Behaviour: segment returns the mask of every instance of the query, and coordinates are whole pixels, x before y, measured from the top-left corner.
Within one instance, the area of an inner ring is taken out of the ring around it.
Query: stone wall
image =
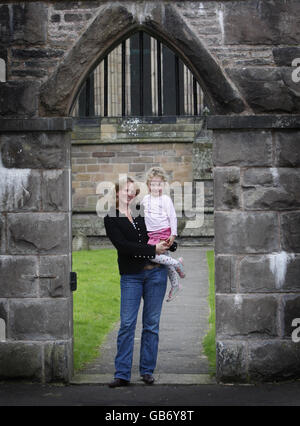
[[[0,342],[0,378],[28,379],[40,381],[56,380],[61,381],[69,381],[72,374],[73,331],[72,326],[72,302],[70,286],[71,256],[71,231],[70,174],[70,134],[65,132],[71,129],[72,120],[53,119],[13,120],[0,121],[0,230],[1,239],[0,252],[0,318],[4,320],[5,328],[4,338]]]
[[[230,95],[213,62],[220,65],[229,84],[240,92],[244,103],[236,112],[246,110],[258,113],[294,113],[299,111],[299,88],[292,80],[290,71],[292,60],[299,57],[299,2],[295,0],[287,2],[280,0],[269,2],[253,0],[212,1],[160,2],[109,2],[96,1],[22,2],[12,2],[1,4],[0,9],[1,34],[0,41],[0,57],[7,61],[7,77],[10,82],[10,92],[30,91],[30,96],[26,96],[27,101],[32,103],[26,114],[37,114],[38,86],[47,81],[51,73],[59,75],[59,66],[69,59],[72,51],[84,33],[86,41],[91,35],[95,40],[105,36],[106,22],[99,20],[100,27],[95,24],[95,35],[89,34],[89,28],[94,30],[92,24],[95,18],[104,16],[110,8],[109,21],[113,32],[111,39],[122,29],[120,18],[126,14],[129,25],[145,24],[151,32],[158,25],[173,37],[175,46],[181,51],[182,30],[186,27],[190,33],[190,49],[193,49],[194,37],[199,41],[198,57],[193,55],[192,62],[203,83],[216,98],[223,97],[222,102],[230,102]],[[74,75],[82,82],[87,71],[86,66],[82,66],[83,62],[92,60],[82,58],[74,68]],[[71,78],[69,82],[63,81],[57,88],[60,98],[66,88],[62,85],[71,84],[72,98],[79,83]],[[95,43],[94,62],[98,59],[103,45]],[[52,96],[47,90],[51,86],[45,85],[45,102],[50,105]],[[12,109],[7,107],[3,111],[7,115],[12,113]],[[25,113],[22,104],[16,113]],[[214,70],[214,79],[210,78]],[[57,114],[53,108],[53,115]]]
[[[300,193],[299,124],[277,117],[244,118],[227,120],[212,118],[209,125],[214,128],[214,153],[215,220],[216,310],[217,374],[220,381],[269,381],[297,376],[300,372],[299,343],[292,342],[292,320],[299,317],[300,229],[299,222]],[[245,130],[250,123],[251,129]]]

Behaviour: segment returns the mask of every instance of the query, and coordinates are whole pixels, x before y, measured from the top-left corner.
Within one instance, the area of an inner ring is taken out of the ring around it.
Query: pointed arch
[[[184,116],[196,116],[201,114],[207,105],[200,84],[190,70],[181,59],[178,54],[167,46],[163,42],[144,31],[140,30],[125,39],[100,61],[90,73],[80,89],[78,94],[74,100],[71,116],[75,117],[142,116],[165,116],[169,115]]]
[[[41,86],[40,99],[40,114],[47,116],[59,115],[64,116],[69,115],[73,101],[82,83],[101,58],[127,37],[140,29],[161,40],[175,51],[189,67],[199,81],[211,107],[212,112],[220,114],[242,113],[247,107],[241,96],[219,65],[208,51],[184,22],[176,10],[172,5],[159,4],[154,6],[147,16],[142,16],[137,5],[135,9],[120,5],[112,5],[101,8],[98,15],[86,31],[69,52],[52,76]]]

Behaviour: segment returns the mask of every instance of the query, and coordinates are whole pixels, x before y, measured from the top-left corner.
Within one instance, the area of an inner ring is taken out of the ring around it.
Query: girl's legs
[[[170,282],[172,288],[178,286],[178,275],[176,271],[174,266],[168,266],[168,275]]]
[[[168,302],[172,301],[178,294],[182,289],[182,287],[180,283],[179,285],[178,279],[178,275],[175,269],[175,267],[171,266],[169,266],[168,269],[168,275],[170,280],[171,288],[168,294],[168,296],[166,300]]]
[[[179,260],[174,259],[168,254],[165,254],[161,255],[156,255],[153,261],[153,262],[169,266],[173,266],[181,278],[184,278],[185,276],[184,270],[183,269],[183,265],[181,261]]]

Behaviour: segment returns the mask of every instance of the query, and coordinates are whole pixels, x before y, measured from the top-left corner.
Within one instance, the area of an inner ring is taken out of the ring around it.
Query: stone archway
[[[122,4],[109,3],[100,6],[94,20],[65,55],[54,72],[42,85],[23,69],[15,69],[15,81],[8,81],[1,86],[0,108],[3,117],[0,121],[2,171],[9,176],[8,169],[27,169],[18,174],[25,191],[21,192],[21,203],[14,205],[14,193],[10,194],[0,215],[0,239],[1,267],[10,285],[0,286],[0,311],[6,325],[6,341],[0,343],[0,377],[33,378],[40,381],[68,381],[72,372],[72,307],[69,282],[70,238],[69,184],[71,120],[62,118],[69,115],[72,101],[86,76],[103,54],[130,32],[139,28],[159,36],[177,50],[198,76],[211,102],[213,113],[224,116],[210,118],[208,124],[214,133],[214,150],[216,193],[215,202],[216,218],[217,374],[220,381],[261,381],[300,377],[299,343],[292,341],[292,320],[299,317],[299,278],[300,265],[299,226],[299,116],[280,116],[273,113],[299,113],[298,83],[291,83],[290,55],[299,55],[298,50],[289,47],[298,43],[299,32],[295,31],[298,5],[297,0],[286,3],[276,0],[271,5],[261,0],[249,0],[242,2],[219,1],[224,20],[225,50],[230,44],[251,46],[269,45],[268,60],[264,62],[257,57],[248,65],[225,70],[213,57],[186,23],[176,7],[169,4],[141,2]],[[25,4],[26,19],[19,23],[23,33],[25,50],[44,58],[52,51],[36,50],[47,37],[44,23],[49,15],[45,13],[48,4]],[[20,36],[14,38],[9,25],[15,21],[3,18],[4,45],[16,47]],[[38,14],[42,24],[36,33],[31,33],[32,18]],[[257,114],[266,112],[267,116],[245,116],[251,112],[248,103]],[[4,17],[9,16],[10,7],[0,5]],[[14,52],[22,63],[24,53],[22,49]],[[13,74],[13,60],[8,66],[8,78]],[[59,198],[54,200],[53,195],[59,184]],[[283,12],[285,24],[278,16]]]
[[[208,99],[212,111],[220,114],[241,113],[249,109],[229,78],[201,42],[193,33],[171,5],[161,5],[155,5],[147,16],[139,15],[139,7],[134,10],[120,5],[102,8],[97,17],[78,41],[68,53],[55,72],[41,88],[40,95],[40,114],[46,117],[56,115],[65,116],[69,115],[74,100],[82,83],[88,74],[105,54],[124,38],[135,31],[141,29],[155,36],[159,37],[182,57],[189,66],[201,83],[202,88]]]
[[[68,53],[55,72],[41,88],[40,95],[40,114],[44,116],[69,116],[71,106],[80,86],[88,74],[99,61],[101,57],[132,32],[141,29],[161,38],[183,57],[201,83],[202,89],[206,94],[211,105],[211,110],[218,114],[241,113],[250,109],[244,100],[220,66],[201,42],[193,33],[171,5],[158,4],[149,9],[146,16],[139,9],[138,5],[133,9],[129,7],[117,5],[111,5],[100,10],[96,18],[76,44]]]
[[[299,257],[288,258],[288,251],[298,251],[297,244],[290,240],[297,213],[281,213],[281,203],[288,202],[281,199],[282,193],[280,186],[277,194],[278,198],[266,204],[264,198],[255,201],[248,188],[254,185],[264,186],[264,173],[256,181],[254,176],[258,167],[264,167],[273,178],[275,188],[278,183],[277,167],[288,164],[287,160],[281,158],[286,149],[282,141],[288,136],[292,145],[298,133],[289,131],[299,127],[289,120],[282,122],[277,117],[261,119],[253,116],[234,121],[210,118],[209,126],[214,132],[214,149],[216,193],[215,203],[216,245],[216,290],[217,378],[221,381],[237,381],[244,382],[298,376],[299,364],[296,345],[288,340],[289,326],[287,322],[291,311],[295,311],[299,298],[293,278],[279,289],[276,283],[277,266],[284,258],[286,269],[290,263],[297,270]],[[67,54],[55,72],[40,89],[40,115],[45,116],[69,116],[72,103],[83,81],[102,56],[132,32],[141,29],[161,38],[178,52],[199,79],[211,105],[212,112],[220,115],[239,114],[251,114],[252,110],[223,69],[187,25],[171,4],[152,4],[143,9],[143,5],[111,5],[100,8],[98,15],[76,44]],[[252,287],[256,272],[268,277],[267,283]],[[276,265],[269,276],[269,261]],[[273,367],[269,369],[269,357],[272,352]],[[244,167],[248,167],[250,171],[244,176]],[[293,225],[287,225],[290,218]],[[283,356],[286,362],[281,362]]]

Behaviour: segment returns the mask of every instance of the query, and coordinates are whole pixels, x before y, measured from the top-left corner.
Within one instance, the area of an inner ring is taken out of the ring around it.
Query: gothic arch
[[[142,29],[152,35],[160,38],[177,52],[191,69],[199,81],[210,103],[212,112],[219,114],[241,113],[246,110],[247,106],[237,90],[219,65],[200,41],[184,22],[173,5],[154,5],[148,15],[142,14],[137,5],[136,9],[119,5],[111,5],[100,10],[98,15],[80,39],[68,53],[53,75],[42,85],[40,96],[40,115],[45,116],[69,116],[72,103],[82,83],[89,73],[102,57],[125,37],[138,30]]]

